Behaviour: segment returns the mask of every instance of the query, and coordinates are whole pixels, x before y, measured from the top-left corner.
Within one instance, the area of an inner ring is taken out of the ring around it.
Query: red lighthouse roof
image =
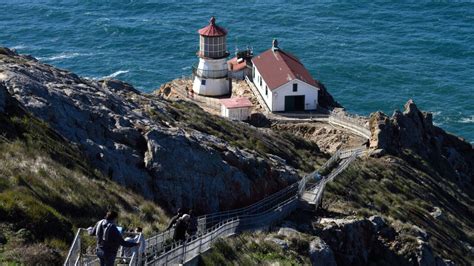
[[[215,17],[211,17],[209,25],[199,30],[198,33],[203,36],[212,37],[225,36],[227,33],[226,29],[223,28],[215,24]]]

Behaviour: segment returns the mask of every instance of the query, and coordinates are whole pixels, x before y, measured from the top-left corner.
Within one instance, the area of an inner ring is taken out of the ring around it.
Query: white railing
[[[149,265],[158,265],[181,264],[187,263],[200,254],[208,250],[212,247],[212,244],[220,238],[232,235],[245,230],[253,230],[267,228],[277,221],[285,217],[296,208],[298,199],[296,195],[276,205],[271,209],[263,213],[257,214],[237,216],[221,222],[215,225],[202,234],[188,239],[180,245],[171,245],[165,249],[163,253],[147,263]]]
[[[264,211],[272,207],[277,203],[295,195],[300,182],[297,182],[253,204],[243,208],[209,214],[198,217],[198,233],[205,231],[215,225],[230,218],[238,216],[252,214]],[[166,242],[172,239],[174,229],[170,229],[147,239],[147,254],[155,254],[162,251]]]
[[[100,262],[98,258],[95,254],[87,253],[86,247],[82,246],[83,242],[81,234],[85,234],[90,237],[95,237],[88,235],[87,229],[83,228],[79,228],[77,231],[74,239],[63,266],[89,265],[96,265]],[[142,259],[140,254],[133,252],[131,257],[126,257],[120,256],[116,257],[116,261],[122,265],[136,266],[141,265]],[[131,233],[127,233],[130,235],[139,235],[138,239],[141,239],[141,234]]]
[[[370,130],[364,125],[362,125],[359,119],[350,117],[350,116],[331,113],[329,116],[329,123],[344,127],[352,131],[356,134],[368,139],[370,138],[371,134]]]
[[[267,104],[262,97],[262,96],[252,81],[246,75],[245,79],[250,89],[257,99],[257,100],[266,113],[270,113],[270,110]]]
[[[82,228],[79,228],[76,233],[75,237],[68,253],[68,255],[64,264],[64,266],[69,266],[78,265],[81,253],[81,238],[80,236]]]
[[[301,187],[305,188],[307,182],[317,174],[317,172],[313,172],[295,184],[272,195],[262,201],[245,208],[203,216],[206,220],[204,230],[182,243],[173,243],[163,246],[160,254],[156,254],[147,261],[147,265],[163,265],[183,263],[188,262],[203,252],[210,249],[212,243],[219,238],[228,236],[243,231],[267,228],[278,220],[283,218],[297,207],[300,196]],[[327,167],[342,157],[345,157],[338,166],[327,178],[317,181],[316,185],[309,189],[315,189],[313,201],[317,204],[321,201],[325,185],[348,166],[358,156],[362,154],[363,148],[350,149],[352,150],[339,151],[328,160],[323,166]],[[293,194],[292,196],[281,201],[283,195]],[[265,206],[271,203],[272,208],[265,210]],[[264,210],[259,213],[251,213],[258,210]]]

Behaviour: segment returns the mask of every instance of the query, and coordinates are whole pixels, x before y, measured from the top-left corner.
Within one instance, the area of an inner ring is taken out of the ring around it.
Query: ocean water
[[[101,1],[44,1],[0,0],[0,45],[15,48],[19,52],[33,55],[42,61],[72,71],[89,78],[115,77],[127,81],[142,91],[150,92],[165,82],[191,73],[191,66],[198,61],[195,55],[198,46],[198,29],[206,25],[211,15],[217,16],[217,23],[228,29],[228,47],[230,52],[251,46],[257,54],[271,47],[272,38],[278,38],[281,47],[298,56],[317,80],[321,80],[340,103],[352,112],[364,115],[380,109],[390,115],[396,109],[401,109],[408,98],[413,98],[421,109],[433,112],[435,124],[474,143],[474,3],[352,3],[301,1],[294,3],[287,1]]]

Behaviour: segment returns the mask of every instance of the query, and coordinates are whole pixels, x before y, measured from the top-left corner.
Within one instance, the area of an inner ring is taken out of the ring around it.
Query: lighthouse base
[[[199,95],[212,96],[220,96],[229,94],[230,90],[228,74],[228,68],[226,58],[215,59],[203,58],[199,58],[199,62],[197,67],[193,67],[193,74],[194,78],[193,85],[193,91]]]
[[[209,96],[219,96],[226,95],[230,93],[229,84],[230,80],[228,78],[214,79],[205,79],[201,77],[196,76],[194,79],[193,86],[193,91],[198,94],[200,95]]]

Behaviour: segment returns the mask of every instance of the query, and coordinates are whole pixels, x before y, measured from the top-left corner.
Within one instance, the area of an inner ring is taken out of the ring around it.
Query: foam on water
[[[114,78],[120,75],[124,74],[129,73],[129,70],[120,70],[118,71],[112,73],[112,74],[105,76],[101,77],[100,79]]]
[[[462,123],[474,123],[474,115],[470,117],[465,117],[460,119],[459,122]]]

